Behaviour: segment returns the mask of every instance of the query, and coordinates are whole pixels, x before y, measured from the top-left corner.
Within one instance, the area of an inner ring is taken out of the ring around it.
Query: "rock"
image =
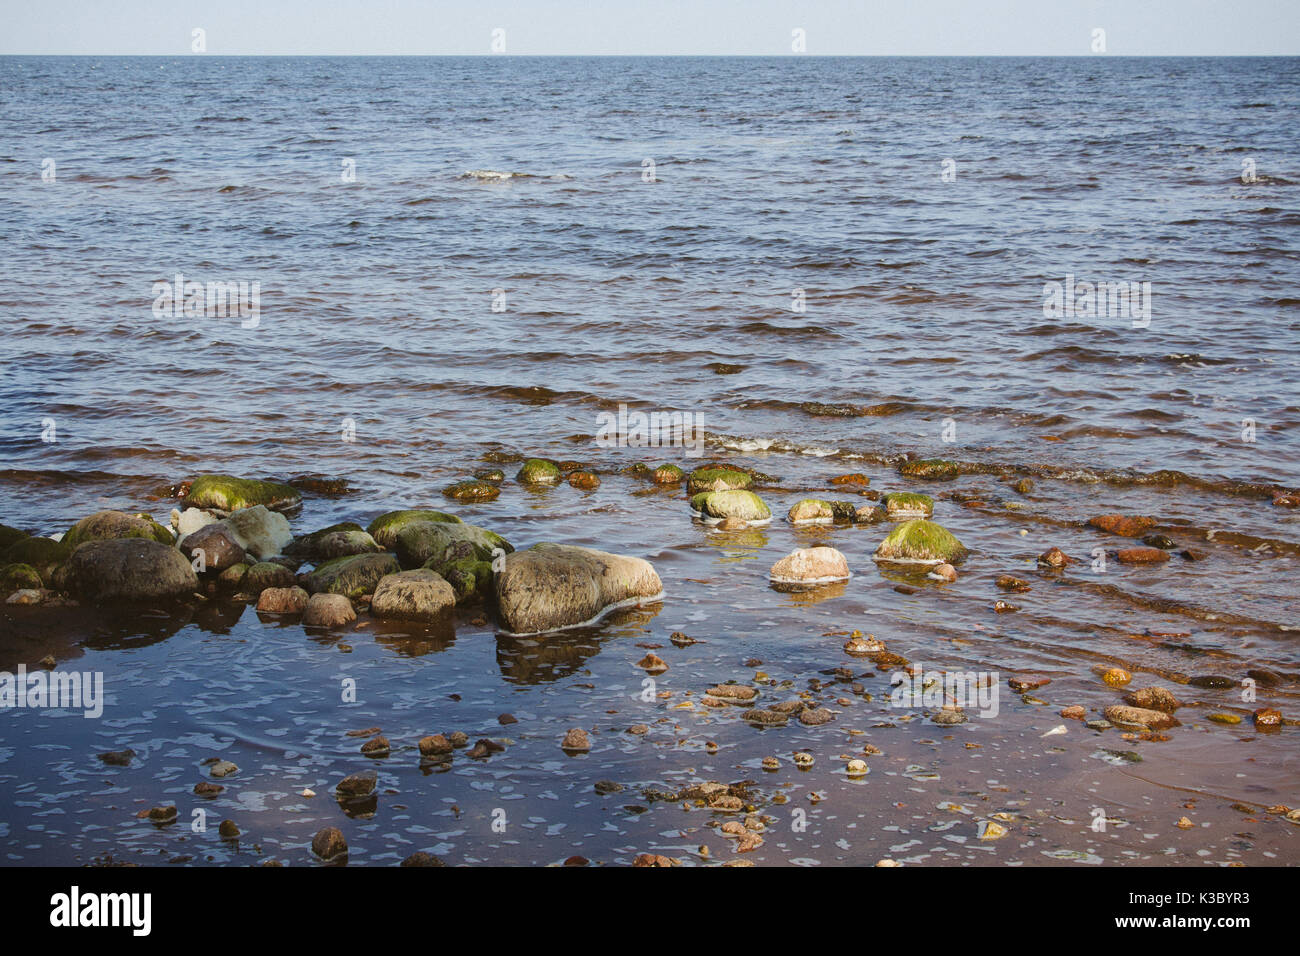
[[[791,524],[828,523],[833,522],[833,511],[831,505],[826,501],[815,499],[803,499],[790,508],[787,517]]]
[[[854,522],[861,524],[875,524],[886,520],[886,513],[881,507],[874,505],[862,505],[855,509]]]
[[[39,592],[43,587],[43,582],[37,570],[26,564],[10,564],[0,567],[0,595],[8,595],[20,590],[34,590]]]
[[[950,564],[943,563],[934,567],[928,576],[950,583],[956,581],[958,577],[956,569]]]
[[[1115,514],[1109,514],[1092,518],[1088,521],[1089,525],[1100,530],[1120,536],[1134,538],[1140,537],[1148,530],[1157,524],[1156,519],[1146,516],[1126,516]]]
[[[361,746],[360,751],[362,754],[370,757],[385,757],[389,755],[391,751],[391,747],[387,738],[381,735],[368,740]]]
[[[1231,678],[1219,675],[1197,675],[1188,680],[1189,685],[1201,688],[1214,689],[1228,689],[1236,686],[1237,682]]]
[[[948,480],[958,477],[960,473],[960,466],[954,462],[942,459],[924,459],[904,462],[899,466],[899,471],[902,476],[940,480]]]
[[[663,855],[646,853],[643,853],[636,856],[632,864],[633,867],[649,867],[666,868],[675,865],[673,860]]]
[[[348,624],[357,618],[350,600],[345,595],[323,592],[312,595],[305,605],[302,622],[304,626],[312,627],[335,628]]]
[[[652,652],[648,652],[641,660],[637,662],[637,666],[652,674],[659,674],[665,672],[669,669],[668,664]]]
[[[1026,592],[1031,590],[1031,585],[1025,581],[1008,574],[1003,574],[997,578],[995,584],[1000,589],[1012,592]]]
[[[382,577],[401,571],[397,558],[388,553],[347,556],[327,561],[317,567],[305,577],[306,589],[313,594],[328,593],[353,598],[372,593]]]
[[[200,508],[188,507],[182,511],[174,508],[171,513],[171,524],[176,533],[177,541],[183,540],[196,531],[220,520],[217,516]]]
[[[1283,718],[1281,712],[1272,708],[1262,708],[1255,711],[1253,715],[1253,719],[1254,725],[1258,728],[1276,728],[1282,726]]]
[[[1019,606],[1000,600],[993,602],[992,609],[997,613],[1012,613],[1020,610]]]
[[[985,841],[995,840],[1004,837],[1008,834],[1007,828],[994,821],[983,821],[980,826],[978,835],[978,839]]]
[[[803,724],[807,726],[819,726],[831,722],[835,719],[835,714],[827,708],[803,708],[798,714],[798,720]]]
[[[932,719],[935,724],[942,726],[952,726],[967,722],[968,718],[966,714],[960,708],[949,705],[945,705],[932,715]]]
[[[1072,705],[1064,708],[1058,713],[1063,718],[1083,721],[1086,717],[1087,712],[1084,707],[1077,705]]]
[[[192,595],[198,587],[197,576],[190,564],[175,548],[150,539],[131,537],[87,541],[79,547],[59,570],[58,586],[84,600],[99,604],[116,601],[135,602],[178,599]]]
[[[1117,687],[1127,685],[1131,680],[1131,674],[1122,668],[1116,667],[1112,667],[1104,671],[1101,675],[1103,682],[1110,686]]]
[[[156,824],[163,825],[172,823],[177,819],[178,813],[177,809],[175,805],[166,805],[151,808],[147,812],[147,816],[150,821]]]
[[[340,800],[348,800],[366,797],[374,793],[377,783],[377,773],[373,771],[363,771],[345,776],[336,786],[335,790],[336,798]]]
[[[769,576],[773,584],[813,585],[848,579],[850,575],[847,559],[839,550],[829,547],[814,547],[797,550],[777,561],[770,570]]]
[[[444,867],[446,864],[438,857],[434,855],[423,851],[419,851],[410,855],[402,860],[399,867]]]
[[[515,724],[519,722],[511,713],[503,713],[498,716],[498,723],[503,726]]]
[[[1177,544],[1167,536],[1158,534],[1155,534],[1142,537],[1142,543],[1150,547],[1172,550],[1176,548]]]
[[[259,506],[280,510],[292,509],[301,503],[301,494],[290,485],[252,479],[242,479],[221,475],[201,475],[193,481],[186,499],[188,506],[228,513]]]
[[[371,613],[377,617],[429,623],[446,618],[456,605],[456,594],[448,583],[435,571],[420,569],[385,575],[375,588],[371,602]]]
[[[1008,677],[1008,686],[1017,693],[1023,693],[1040,688],[1051,683],[1051,679],[1042,675],[1022,675]]]
[[[878,547],[874,556],[880,560],[912,563],[951,564],[959,563],[967,554],[966,548],[949,532],[940,525],[924,519],[911,519],[896,526]]]
[[[52,595],[56,592],[39,589],[21,588],[11,592],[4,603],[11,605],[22,606],[39,605],[45,601],[47,595]],[[0,593],[4,593],[3,589],[0,589]]]
[[[220,779],[233,774],[237,772],[239,768],[233,762],[225,760],[216,760],[211,766],[209,772],[212,777]]]
[[[500,489],[496,484],[482,480],[463,480],[448,486],[441,491],[444,496],[458,501],[477,502],[483,502],[495,500],[500,495]]]
[[[685,477],[685,473],[681,468],[673,464],[662,464],[652,472],[651,479],[655,484],[679,484]]]
[[[724,490],[697,494],[690,499],[691,511],[706,521],[711,521],[734,518],[753,523],[764,523],[771,519],[771,511],[758,495],[746,490]]]
[[[221,523],[211,523],[190,534],[180,542],[179,547],[182,554],[193,563],[198,555],[202,554],[201,566],[204,571],[220,571],[245,562],[245,549],[237,542],[232,531]]]
[[[72,550],[66,544],[46,537],[28,537],[12,543],[0,555],[0,566],[7,566],[17,564],[25,565],[35,570],[43,582],[52,584],[55,571],[71,556]]]
[[[1239,715],[1222,712],[1207,715],[1207,719],[1214,722],[1229,725],[1236,725],[1240,724],[1242,719]]]
[[[452,752],[454,748],[451,742],[443,734],[435,734],[421,738],[418,744],[419,753],[425,757],[441,756]]]
[[[1147,687],[1134,690],[1125,695],[1125,701],[1135,707],[1161,711],[1172,713],[1182,705],[1170,691],[1160,687]]]
[[[505,746],[486,738],[480,738],[472,748],[466,751],[466,756],[472,759],[480,759],[485,758],[494,753],[504,752]]]
[[[398,534],[393,547],[401,565],[405,570],[446,562],[448,549],[461,542],[469,543],[473,549],[465,554],[490,563],[494,548],[510,553],[515,550],[506,539],[486,529],[461,522],[415,522],[407,524]]]
[[[1030,479],[1026,477],[1015,482],[1012,486],[1013,490],[1022,495],[1029,495],[1034,489],[1034,482]]]
[[[226,819],[219,824],[218,831],[220,837],[227,839],[234,839],[240,837],[240,831],[238,827],[232,820]]]
[[[504,472],[498,468],[493,468],[489,469],[483,469],[475,472],[473,477],[480,480],[489,481],[498,484],[504,481]]]
[[[586,752],[590,750],[590,742],[588,734],[580,728],[573,728],[566,733],[560,745],[562,750],[572,753]]]
[[[1167,561],[1171,558],[1166,551],[1151,547],[1132,547],[1118,550],[1117,558],[1121,563],[1130,564],[1147,564]]]
[[[846,771],[849,777],[859,777],[864,776],[870,771],[866,761],[855,758],[848,761],[846,765]]]
[[[136,755],[134,750],[130,749],[125,750],[104,752],[97,755],[100,760],[107,765],[112,766],[128,766]]]
[[[582,547],[543,543],[509,557],[495,582],[499,619],[504,630],[518,635],[533,634],[588,623],[614,608],[660,598],[664,588],[651,563],[642,559],[617,555]]]
[[[224,569],[217,575],[216,582],[218,587],[225,592],[231,592],[238,591],[243,580],[251,566],[246,562],[242,562]]]
[[[385,513],[374,519],[366,529],[376,543],[385,548],[395,548],[397,536],[407,525],[419,522],[429,522],[460,523],[461,519],[453,515],[437,511],[425,510],[403,510]]]
[[[570,486],[583,490],[594,490],[600,486],[600,478],[594,472],[588,471],[574,471],[568,477],[568,482]]]
[[[294,541],[288,521],[282,514],[269,510],[263,504],[235,511],[220,523],[230,530],[236,541],[252,556],[264,560],[281,554]]]
[[[21,540],[25,539],[30,536],[25,532],[15,528],[6,525],[0,524],[0,552],[2,552],[11,545]]]
[[[557,464],[551,461],[542,459],[527,459],[516,476],[516,481],[525,485],[548,485],[557,484],[561,479],[561,472]]]
[[[224,786],[206,781],[200,781],[192,788],[195,795],[207,797],[214,796],[224,791]]]
[[[118,511],[107,510],[98,512],[77,522],[60,540],[73,550],[86,541],[131,538],[141,538],[172,546],[175,540],[170,530],[160,524],[147,514],[133,515]]]
[[[928,518],[933,514],[934,504],[933,498],[924,494],[904,492],[896,492],[884,496],[883,501],[888,519],[895,521],[913,518]]]
[[[298,555],[313,561],[324,561],[339,557],[378,552],[383,550],[371,535],[354,522],[342,522],[297,538],[285,549],[286,553]]]
[[[273,587],[264,589],[260,593],[256,607],[257,612],[280,614],[301,614],[305,611],[309,598],[307,592],[299,586]]]
[[[1056,547],[1052,547],[1038,557],[1037,562],[1039,566],[1060,570],[1071,564],[1076,560],[1070,557]]]
[[[334,827],[326,827],[318,831],[313,838],[311,846],[313,853],[325,862],[347,856],[348,850],[347,843],[341,831]]]
[[[750,686],[734,684],[723,684],[708,688],[706,693],[712,697],[740,702],[751,701],[757,697],[758,693],[756,689]]]
[[[1147,730],[1161,730],[1180,725],[1179,721],[1170,714],[1160,711],[1131,706],[1111,705],[1104,709],[1103,716],[1113,724]]]
[[[870,478],[866,475],[861,473],[852,473],[836,476],[828,479],[828,483],[835,486],[842,486],[847,485],[865,487],[869,486],[870,482]]]
[[[752,482],[750,475],[739,470],[709,466],[694,470],[688,478],[687,493],[692,496],[707,492],[720,492],[730,490],[744,490],[749,488]]]
[[[468,737],[464,732],[456,731],[447,735],[447,739],[449,740],[453,747],[464,747],[468,742]]]
[[[278,589],[294,588],[296,580],[294,574],[287,568],[279,564],[268,562],[259,562],[248,569],[239,583],[239,590],[251,597],[259,597],[267,588]]]

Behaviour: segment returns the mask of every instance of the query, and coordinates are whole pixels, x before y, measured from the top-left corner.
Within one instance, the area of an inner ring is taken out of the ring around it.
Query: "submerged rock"
[[[877,559],[902,562],[955,564],[961,561],[968,553],[965,547],[951,533],[936,523],[923,519],[912,519],[899,524],[879,545],[874,555]]]
[[[1148,516],[1125,516],[1117,514],[1109,514],[1092,518],[1088,521],[1088,525],[1103,531],[1125,537],[1138,538],[1157,524],[1156,519]]]
[[[442,490],[442,494],[446,497],[459,501],[478,502],[495,500],[500,494],[500,488],[494,483],[484,480],[464,480],[452,484]]]
[[[886,520],[886,514],[883,508],[875,505],[863,505],[856,508],[854,516],[854,522],[861,524],[875,524]]]
[[[559,483],[562,476],[559,466],[554,462],[548,460],[535,458],[526,460],[516,476],[516,480],[521,484],[530,485],[549,485]]]
[[[953,461],[941,459],[924,459],[904,462],[899,466],[899,471],[903,476],[941,480],[953,479],[960,475],[960,466]]]
[[[737,519],[752,523],[767,522],[772,516],[768,507],[757,494],[744,490],[724,490],[697,494],[690,499],[690,506],[693,512],[707,521],[718,521],[730,518]]]
[[[134,515],[118,511],[104,510],[79,520],[64,536],[61,541],[74,551],[79,545],[88,541],[129,538],[142,538],[169,545],[173,544],[175,540],[170,530],[160,524],[149,515],[143,513]]]
[[[850,575],[847,559],[843,553],[832,547],[821,546],[797,550],[776,562],[770,570],[769,577],[774,585],[813,585],[848,579]]]
[[[693,496],[706,492],[718,492],[736,489],[741,490],[748,489],[752,482],[750,475],[739,470],[716,467],[703,467],[695,470],[689,475],[687,493]]]
[[[509,556],[495,582],[499,619],[504,630],[517,634],[532,634],[587,623],[617,607],[657,598],[662,594],[663,586],[652,565],[644,560],[576,546],[543,543]]]
[[[883,500],[887,517],[891,520],[902,520],[910,518],[928,518],[933,514],[934,506],[933,498],[924,494],[908,492],[896,492],[885,495]]]
[[[1052,547],[1038,557],[1037,562],[1039,566],[1057,570],[1063,569],[1070,564],[1075,563],[1075,560],[1067,555],[1057,547]]]
[[[672,464],[663,464],[654,470],[651,476],[651,480],[657,484],[678,484],[686,477],[684,471],[676,465]]]
[[[1134,707],[1173,713],[1182,705],[1173,693],[1164,688],[1154,686],[1134,689],[1125,695],[1125,701]]]
[[[1166,551],[1152,547],[1132,547],[1118,550],[1116,557],[1119,562],[1127,564],[1145,564],[1166,562],[1171,558]]]
[[[261,561],[281,554],[293,541],[289,523],[283,514],[269,510],[265,505],[258,505],[236,511],[222,521],[221,525],[229,530],[234,538],[245,551]]]
[[[201,475],[192,482],[186,501],[190,506],[229,513],[260,505],[273,509],[281,510],[295,507],[302,502],[299,490],[285,484],[253,479],[243,479],[222,475]]]
[[[371,603],[371,613],[377,617],[422,622],[431,622],[444,618],[455,606],[456,596],[450,585],[435,571],[420,569],[391,574],[383,577],[375,588]]]
[[[1104,708],[1103,715],[1106,720],[1116,725],[1147,730],[1161,730],[1179,725],[1179,721],[1170,714],[1162,711],[1146,709],[1133,706],[1114,705]]]
[[[193,594],[198,586],[197,574],[185,557],[173,547],[145,538],[117,538],[89,541],[79,546],[58,572],[58,587],[94,604],[115,601],[141,601],[178,599]]]
[[[433,522],[460,523],[461,519],[454,515],[438,511],[417,509],[388,512],[374,519],[366,529],[376,543],[382,547],[391,549],[395,547],[397,536],[406,526],[418,522]]]
[[[594,472],[587,470],[581,470],[570,473],[567,480],[570,486],[581,490],[595,490],[601,484],[599,476]]]
[[[295,584],[295,575],[282,565],[269,562],[260,562],[253,565],[246,571],[239,584],[239,590],[251,597],[258,597],[268,589],[286,589],[293,588]]]
[[[312,593],[331,593],[353,598],[372,593],[375,587],[384,576],[402,571],[396,556],[386,553],[342,557],[325,562],[306,575],[306,589]]]

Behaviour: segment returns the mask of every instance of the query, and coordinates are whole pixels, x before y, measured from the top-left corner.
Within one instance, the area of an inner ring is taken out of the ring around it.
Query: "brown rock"
[[[997,587],[1003,590],[1013,592],[1025,592],[1031,590],[1031,585],[1025,581],[1008,574],[1002,574],[995,582]]]
[[[205,571],[215,571],[231,567],[245,561],[245,550],[236,540],[232,531],[222,523],[212,523],[204,526],[193,532],[180,542],[180,550],[192,563],[199,551],[203,553],[203,563]]]
[[[398,866],[405,867],[444,867],[446,864],[438,857],[434,855],[423,851],[419,851],[410,855],[403,860]]]
[[[1169,560],[1169,555],[1166,551],[1156,548],[1143,546],[1121,549],[1117,553],[1117,558],[1121,563],[1130,564],[1145,564],[1165,562]]]
[[[1062,709],[1058,714],[1063,718],[1082,721],[1086,718],[1087,712],[1084,707],[1077,705],[1071,705]]]
[[[422,756],[435,756],[449,753],[454,749],[451,743],[443,734],[434,734],[421,739],[417,745]]]
[[[312,595],[305,605],[302,623],[306,626],[333,628],[342,626],[356,620],[356,614],[349,599],[345,595],[323,592]]]
[[[579,728],[573,728],[568,731],[561,742],[561,749],[571,753],[586,752],[591,748],[589,737],[586,731]]]
[[[930,571],[930,575],[950,583],[957,580],[958,574],[955,568],[951,564],[943,563],[936,566]]]
[[[1037,563],[1041,566],[1059,570],[1076,561],[1056,547],[1052,547],[1038,557]]]
[[[1093,527],[1103,531],[1125,537],[1137,538],[1142,536],[1149,529],[1157,525],[1156,519],[1146,516],[1126,516],[1115,514],[1109,514],[1091,518],[1088,523]]]
[[[312,841],[312,851],[322,860],[327,861],[347,855],[348,849],[346,841],[341,831],[334,827],[325,827],[316,833]]]
[[[1281,726],[1283,718],[1281,712],[1275,709],[1269,708],[1255,710],[1253,717],[1254,723],[1257,728],[1273,728]]]
[[[1147,687],[1134,690],[1125,695],[1125,701],[1135,707],[1172,713],[1182,705],[1170,691],[1160,687]]]
[[[1131,706],[1113,705],[1103,710],[1103,716],[1113,724],[1148,730],[1161,730],[1180,725],[1179,721],[1170,714],[1160,711]]]
[[[386,756],[392,751],[389,742],[386,737],[378,736],[365,742],[360,748],[362,754],[373,757]]]
[[[1021,675],[1008,678],[1008,683],[1011,689],[1019,694],[1045,686],[1051,682],[1050,678],[1040,675]]]
[[[307,592],[299,586],[280,588],[267,588],[261,592],[255,610],[265,613],[286,614],[302,614],[305,610],[309,600]]]
[[[636,665],[652,674],[657,674],[662,673],[669,669],[667,664],[654,653],[650,652],[645,655]]]

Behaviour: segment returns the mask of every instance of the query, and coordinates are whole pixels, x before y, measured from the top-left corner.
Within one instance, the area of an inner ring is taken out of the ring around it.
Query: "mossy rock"
[[[498,484],[504,481],[505,476],[503,471],[497,467],[490,469],[486,469],[475,472],[473,478]]]
[[[694,470],[689,476],[687,492],[691,495],[707,492],[748,489],[752,482],[751,476],[745,472],[728,468],[707,467]]]
[[[557,484],[561,479],[561,470],[556,463],[548,460],[534,458],[526,460],[516,476],[516,480],[522,484],[540,485],[545,484]]]
[[[169,529],[161,525],[149,515],[142,513],[133,515],[119,511],[104,510],[79,520],[64,536],[62,540],[72,551],[85,541],[127,538],[145,538],[169,545],[174,544],[176,540]]]
[[[496,499],[500,493],[500,488],[488,481],[474,479],[457,482],[441,490],[443,495],[454,500],[473,502],[490,501]]]
[[[673,464],[667,463],[659,466],[654,470],[651,476],[652,480],[657,484],[676,484],[681,482],[685,477],[685,472],[681,468]]]
[[[18,590],[28,589],[39,590],[44,586],[40,575],[34,568],[25,564],[10,564],[0,568],[0,596],[6,596]]]
[[[705,492],[693,496],[690,500],[691,509],[706,520],[720,520],[728,518],[735,518],[750,522],[768,521],[771,516],[770,510],[757,494],[746,490],[733,489],[721,491]]]
[[[395,546],[397,536],[406,526],[419,522],[433,522],[458,523],[462,520],[457,516],[438,511],[417,509],[388,512],[374,519],[369,525],[366,530],[380,546],[391,549]]]
[[[969,553],[959,540],[939,524],[923,519],[912,519],[898,524],[877,548],[875,557],[882,560],[915,563],[958,563]]]
[[[322,561],[344,556],[379,552],[381,548],[371,535],[354,522],[342,522],[296,538],[286,549],[286,553],[300,556],[313,560]]]
[[[301,503],[301,493],[290,485],[254,479],[242,479],[229,476],[208,474],[200,476],[193,481],[186,499],[187,506],[208,509],[228,513],[260,505],[272,510],[285,510],[293,508]]]
[[[341,594],[353,599],[373,592],[374,588],[385,575],[399,572],[401,568],[396,557],[388,553],[339,557],[321,564],[306,576],[306,590],[313,594],[322,592]]]
[[[0,525],[0,552],[12,544],[18,541],[30,537],[27,533],[18,529],[4,525]]]
[[[792,524],[820,523],[830,523],[834,518],[832,507],[829,502],[817,499],[802,499],[790,508],[787,517]]]
[[[506,539],[484,528],[464,523],[419,522],[407,526],[398,535],[394,550],[403,568],[411,569],[423,566],[442,573],[439,567],[428,563],[432,560],[442,560],[448,549],[459,542],[466,542],[472,546],[477,559],[490,561],[493,549],[499,548],[507,553],[513,552],[513,548]]]
[[[943,459],[923,459],[913,461],[903,462],[899,468],[899,473],[906,477],[946,480],[958,477],[961,472],[960,466],[955,462]]]
[[[254,597],[260,596],[261,592],[271,587],[282,588],[293,587],[296,583],[296,578],[292,571],[280,564],[269,562],[259,562],[250,566],[239,582],[239,591]]]
[[[651,476],[652,470],[649,465],[643,462],[638,462],[624,468],[622,473],[635,477],[645,478]]]
[[[453,589],[458,604],[485,600],[492,594],[493,576],[491,560],[482,560],[471,552],[446,560],[436,557],[427,562],[423,567],[435,571],[443,577]],[[473,550],[467,542],[461,542],[461,547],[454,545],[452,551]]]
[[[928,518],[933,514],[934,504],[933,498],[925,494],[906,492],[896,492],[885,495],[883,499],[887,517],[892,520],[898,520],[917,517]]]
[[[221,571],[216,578],[218,587],[228,591],[238,590],[251,565],[245,562],[240,562]]]
[[[73,549],[63,542],[44,537],[28,537],[13,543],[0,554],[0,566],[12,564],[22,564],[30,566],[38,573],[43,581],[52,581],[54,571],[70,557]]]
[[[859,505],[853,502],[841,501],[832,501],[830,505],[832,512],[833,519],[837,522],[852,522],[856,520],[856,515]]]

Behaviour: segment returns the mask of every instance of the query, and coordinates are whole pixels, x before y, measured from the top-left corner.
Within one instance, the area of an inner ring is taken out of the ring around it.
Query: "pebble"
[[[1132,680],[1132,675],[1127,671],[1118,667],[1113,667],[1104,671],[1101,676],[1102,681],[1110,686],[1117,687],[1126,685]]]
[[[807,768],[812,766],[814,762],[813,754],[804,751],[794,752],[793,760],[796,765],[801,768]]]
[[[652,652],[645,655],[636,665],[652,674],[658,674],[667,671],[669,668],[666,662]]]
[[[951,564],[945,563],[941,563],[933,568],[929,573],[929,577],[950,583],[956,581],[958,577],[957,571]]]
[[[589,737],[586,731],[580,728],[572,728],[565,735],[560,745],[563,750],[573,753],[589,751],[591,747]]]
[[[226,819],[219,824],[218,831],[219,835],[223,838],[230,839],[236,838],[240,836],[240,831],[238,827],[232,820]]]
[[[1271,728],[1280,726],[1282,722],[1282,713],[1276,709],[1266,708],[1255,710],[1253,720],[1256,727],[1266,727]]]
[[[996,822],[990,820],[981,822],[978,839],[986,841],[999,839],[1006,836],[1009,832],[1007,828]]]
[[[324,861],[332,860],[346,855],[348,851],[347,843],[341,831],[334,827],[326,827],[318,831],[313,838],[311,847],[313,852]]]
[[[1064,708],[1059,712],[1059,716],[1070,719],[1083,721],[1086,717],[1087,712],[1085,708],[1079,705],[1072,705]]]
[[[210,768],[210,775],[215,778],[223,778],[237,772],[239,768],[232,762],[225,760],[218,760]]]
[[[847,772],[850,777],[860,777],[866,775],[869,770],[867,763],[859,758],[848,761],[846,768]]]
[[[389,741],[384,736],[378,736],[363,743],[360,749],[362,754],[372,757],[379,757],[388,756],[391,751]]]
[[[224,786],[211,783],[207,781],[201,781],[194,786],[193,791],[196,795],[203,796],[213,796],[224,791]]]

